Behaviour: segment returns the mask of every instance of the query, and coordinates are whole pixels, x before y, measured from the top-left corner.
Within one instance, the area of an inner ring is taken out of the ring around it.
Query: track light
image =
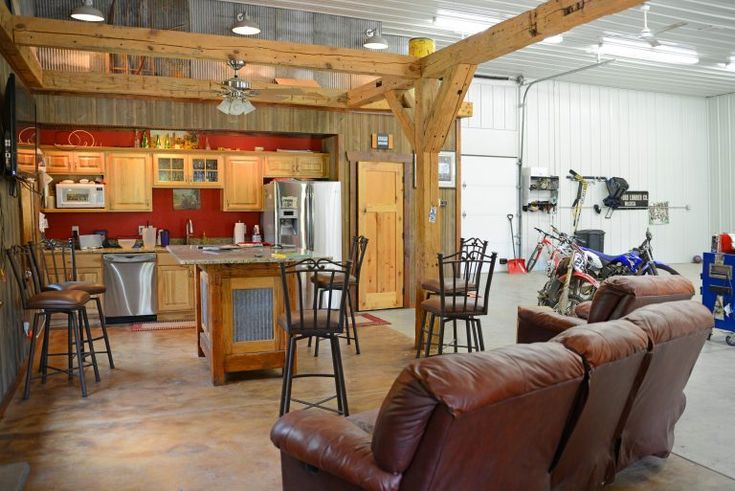
[[[377,29],[367,29],[365,33],[366,34],[366,38],[363,44],[365,48],[376,50],[381,50],[385,49],[389,47],[387,42],[377,31]]]
[[[93,7],[93,0],[82,0],[82,5],[73,9],[70,15],[73,19],[89,22],[103,22],[105,19],[101,11]]]
[[[258,34],[262,31],[259,26],[255,21],[251,20],[248,14],[239,13],[236,17],[236,22],[231,29],[233,33],[240,35],[254,35]]]

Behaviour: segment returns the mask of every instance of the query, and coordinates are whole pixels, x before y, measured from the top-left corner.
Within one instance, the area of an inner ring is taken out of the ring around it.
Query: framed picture
[[[173,210],[197,210],[201,209],[200,189],[173,189]]]
[[[455,179],[456,175],[455,160],[455,152],[440,152],[438,159],[438,170],[439,188],[455,188]]]

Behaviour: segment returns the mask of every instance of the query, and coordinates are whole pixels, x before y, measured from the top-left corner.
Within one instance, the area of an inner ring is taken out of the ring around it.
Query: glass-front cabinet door
[[[221,187],[223,182],[222,178],[224,170],[223,167],[223,161],[221,157],[211,156],[192,156],[191,161],[191,183],[197,187]]]
[[[182,155],[155,155],[154,160],[154,185],[159,186],[180,186],[187,183],[186,160],[186,156]]]

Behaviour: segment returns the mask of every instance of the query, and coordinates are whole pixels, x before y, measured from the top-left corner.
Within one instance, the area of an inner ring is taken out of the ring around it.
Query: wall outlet
[[[79,235],[79,226],[77,225],[73,225],[71,228],[72,232],[72,236],[76,231],[77,235]]]
[[[24,321],[23,324],[24,331],[26,336],[29,336],[30,328],[30,324],[28,321]]]
[[[138,235],[142,235],[143,231],[145,227],[146,226],[140,225],[138,227]]]

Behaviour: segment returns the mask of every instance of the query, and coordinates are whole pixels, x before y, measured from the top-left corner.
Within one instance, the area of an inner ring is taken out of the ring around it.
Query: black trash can
[[[578,230],[576,233],[576,237],[580,245],[600,252],[604,252],[604,241],[605,231],[601,230],[587,229],[589,230]]]

